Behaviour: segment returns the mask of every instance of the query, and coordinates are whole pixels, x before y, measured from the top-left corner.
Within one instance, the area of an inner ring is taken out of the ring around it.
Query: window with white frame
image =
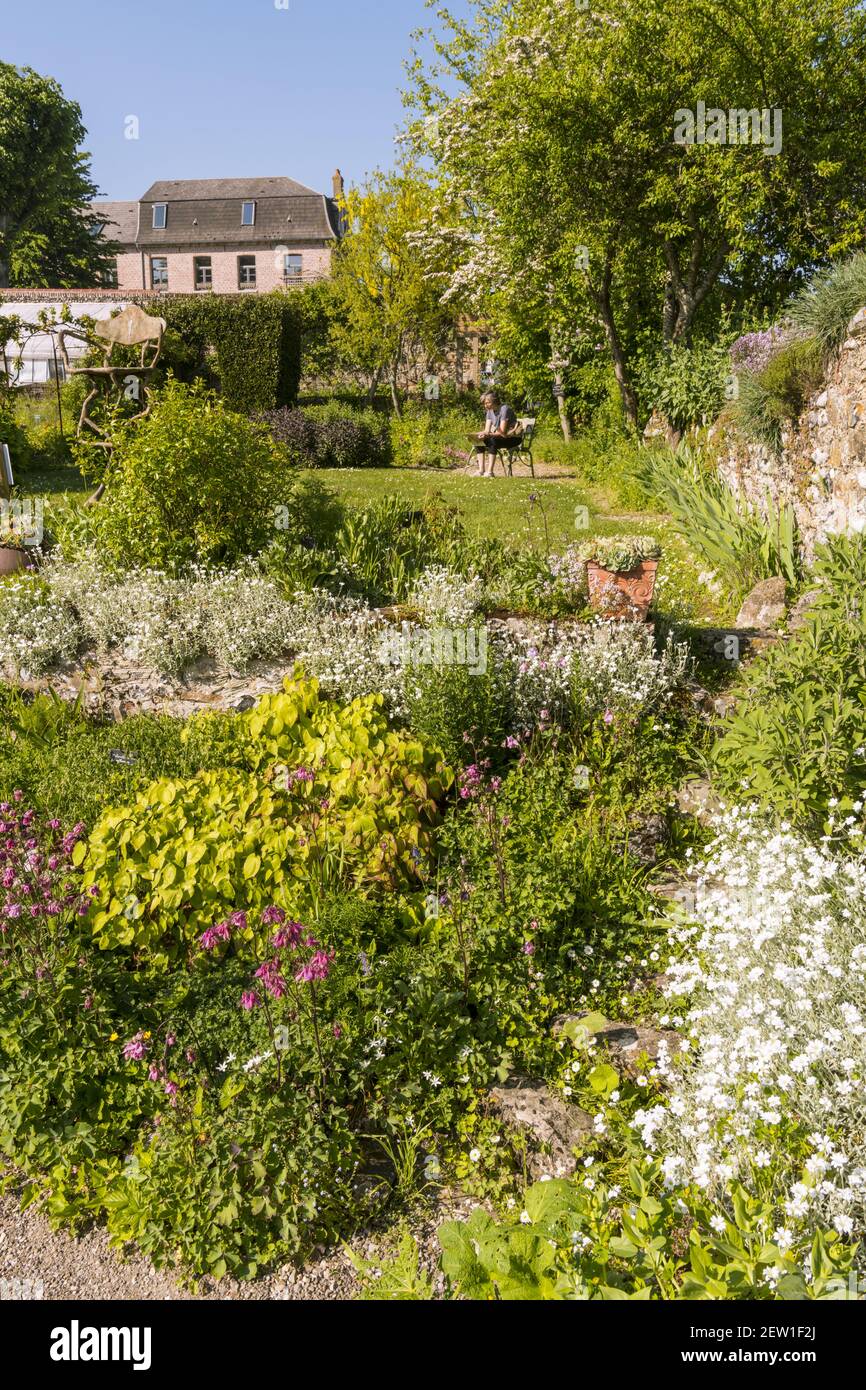
[[[167,204],[161,203],[153,204],[153,218],[152,225],[154,229],[165,229],[167,225]]]
[[[255,226],[256,206],[255,201],[244,201],[242,205],[242,226]]]
[[[255,288],[256,284],[256,256],[246,255],[238,257],[238,281],[241,289],[248,288]]]
[[[298,280],[302,278],[303,262],[301,254],[289,253],[284,256],[283,274],[285,280]]]
[[[196,290],[201,290],[210,289],[213,283],[212,266],[212,261],[210,256],[202,256],[194,258],[194,281]]]
[[[153,289],[163,289],[168,287],[168,261],[166,257],[151,257],[151,284]]]

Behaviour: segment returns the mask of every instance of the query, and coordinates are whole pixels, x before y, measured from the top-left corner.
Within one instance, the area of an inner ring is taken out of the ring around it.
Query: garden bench
[[[509,476],[513,476],[513,465],[515,456],[527,458],[532,476],[534,479],[534,462],[532,450],[532,444],[537,423],[537,419],[533,417],[521,417],[517,420],[521,428],[521,435],[515,438],[513,445],[508,445],[506,451]]]

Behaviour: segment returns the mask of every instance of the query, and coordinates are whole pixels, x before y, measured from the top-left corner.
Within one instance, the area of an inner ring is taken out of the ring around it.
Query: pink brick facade
[[[332,251],[330,247],[304,247],[284,242],[278,247],[264,247],[260,245],[234,246],[229,249],[209,247],[198,252],[161,247],[158,253],[150,251],[124,252],[117,256],[118,290],[128,294],[161,287],[172,293],[208,292],[196,283],[196,262],[206,258],[210,262],[211,280],[210,291],[217,293],[235,293],[248,287],[240,283],[240,257],[254,257],[256,274],[254,291],[265,292],[323,278],[329,274]],[[292,276],[287,280],[284,275],[284,254],[300,257],[301,273],[299,282]],[[168,285],[153,283],[152,262],[153,258],[167,262]]]

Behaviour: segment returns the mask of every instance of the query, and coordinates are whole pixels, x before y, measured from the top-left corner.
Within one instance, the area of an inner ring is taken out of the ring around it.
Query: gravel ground
[[[185,1289],[169,1272],[155,1270],[146,1259],[134,1254],[124,1257],[110,1248],[106,1233],[94,1228],[75,1240],[65,1233],[52,1231],[45,1217],[32,1208],[22,1213],[14,1197],[3,1195],[0,1199],[0,1282],[0,1297],[41,1297],[47,1300],[213,1300],[346,1301],[355,1297],[359,1287],[352,1264],[342,1250],[324,1251],[298,1269],[287,1266],[272,1275],[247,1283],[205,1280],[195,1292]],[[433,1274],[438,1254],[435,1230],[444,1219],[470,1211],[474,1202],[447,1196],[434,1211],[413,1216],[409,1224],[418,1242],[423,1266]],[[393,1243],[394,1231],[385,1228],[359,1234],[352,1247],[369,1260],[381,1256]],[[16,1292],[26,1280],[30,1288]]]

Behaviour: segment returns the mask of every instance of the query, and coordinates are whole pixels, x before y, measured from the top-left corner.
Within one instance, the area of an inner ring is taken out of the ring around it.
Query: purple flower
[[[230,941],[230,928],[228,922],[224,921],[214,926],[207,929],[200,937],[200,944],[203,949],[209,951],[214,950],[220,941]]]
[[[146,1055],[149,1048],[142,1032],[138,1032],[133,1039],[124,1046],[123,1051],[124,1058],[129,1061],[135,1061],[142,1060]]]
[[[273,959],[260,966],[255,973],[256,978],[260,979],[266,991],[275,999],[280,999],[287,993],[287,984],[281,973],[280,963],[277,959]]]
[[[317,951],[309,961],[296,972],[295,978],[298,983],[309,983],[326,980],[329,974],[334,953],[327,953],[323,951]]]
[[[293,921],[280,928],[273,937],[273,944],[277,949],[296,948],[300,940],[303,930],[303,925],[299,922]]]

